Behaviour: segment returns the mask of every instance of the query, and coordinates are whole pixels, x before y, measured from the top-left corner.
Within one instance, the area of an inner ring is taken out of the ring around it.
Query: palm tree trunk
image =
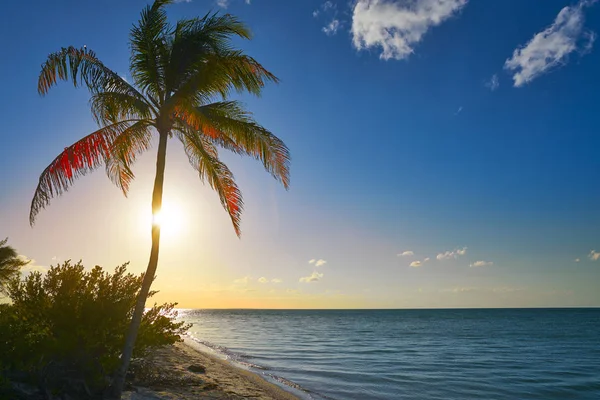
[[[150,257],[147,269],[145,273],[141,289],[139,294],[122,354],[121,359],[121,365],[114,377],[110,390],[109,398],[114,399],[120,399],[124,386],[126,374],[131,358],[144,311],[147,298],[151,285],[154,279],[157,267],[159,253],[160,231],[160,225],[152,223],[152,241]],[[156,166],[156,175],[154,185],[152,201],[152,210],[153,216],[160,212],[162,204],[162,200],[164,177],[168,132],[159,132],[159,142]]]

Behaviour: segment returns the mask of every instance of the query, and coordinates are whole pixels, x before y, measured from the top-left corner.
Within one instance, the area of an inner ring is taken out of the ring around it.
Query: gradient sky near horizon
[[[292,151],[292,189],[287,193],[254,161],[226,155],[245,197],[242,240],[238,240],[216,194],[201,183],[178,142],[169,142],[164,200],[173,216],[164,229],[158,272],[156,301],[178,301],[182,307],[233,308],[374,308],[600,306],[600,49],[595,41],[600,29],[600,5],[596,1],[357,0],[352,1],[194,0],[175,3],[167,8],[171,19],[203,15],[211,9],[234,13],[250,25],[255,39],[238,44],[282,79],[280,84],[267,87],[262,98],[242,97],[259,121],[285,141]],[[41,269],[69,258],[111,269],[128,260],[134,273],[145,270],[150,246],[149,219],[155,148],[140,158],[129,198],[124,198],[100,170],[79,180],[71,190],[40,213],[35,228],[28,225],[29,204],[40,173],[63,148],[95,129],[88,107],[88,92],[63,82],[42,99],[36,90],[38,72],[47,55],[65,45],[88,46],[110,67],[128,79],[128,31],[147,2],[143,0],[35,1],[5,3],[0,21],[0,46],[6,56],[0,66],[2,121],[0,155],[0,236],[34,261],[29,269]]]

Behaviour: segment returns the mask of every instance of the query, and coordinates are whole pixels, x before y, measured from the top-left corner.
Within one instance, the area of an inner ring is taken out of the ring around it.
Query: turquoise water
[[[183,311],[183,318],[195,324],[190,332],[195,341],[209,347],[219,354],[285,386],[292,387],[306,399],[444,399],[545,399],[600,399],[600,309],[482,309],[478,310],[371,310],[367,311],[191,310]]]

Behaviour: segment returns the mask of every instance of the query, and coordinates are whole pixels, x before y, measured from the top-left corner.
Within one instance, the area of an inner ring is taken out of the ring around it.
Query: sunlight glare
[[[169,202],[163,202],[161,211],[151,217],[151,221],[152,225],[159,225],[161,228],[161,234],[169,237],[173,237],[177,236],[181,233],[183,225],[183,215],[181,207],[177,204]]]

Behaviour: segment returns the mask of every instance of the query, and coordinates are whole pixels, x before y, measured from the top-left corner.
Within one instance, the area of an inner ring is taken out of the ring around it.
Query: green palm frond
[[[49,204],[51,198],[60,195],[68,189],[75,179],[92,171],[110,158],[112,145],[116,138],[138,120],[125,120],[104,127],[94,132],[66,148],[52,162],[42,173],[32,201],[30,215],[30,224],[34,224],[36,215]]]
[[[251,114],[242,107],[241,103],[234,101],[224,101],[190,109],[177,115],[181,123],[206,136],[215,144],[239,154],[245,154],[253,157],[261,161],[267,171],[283,184],[285,188],[289,188],[289,173],[290,155],[289,150],[285,144],[268,130],[256,123]]]
[[[19,256],[15,249],[7,245],[8,238],[0,241],[0,293],[6,294],[6,286],[9,281],[17,276],[21,268],[29,263],[31,261],[23,259]]]
[[[168,94],[172,92],[197,71],[198,65],[205,62],[207,56],[211,54],[221,54],[232,50],[231,46],[230,37],[235,36],[245,39],[251,39],[250,29],[237,18],[229,14],[219,16],[217,13],[209,14],[203,17],[184,20],[180,20],[177,24],[172,38],[171,53],[167,70],[167,78],[166,85]]]
[[[84,84],[93,93],[108,91],[124,93],[136,98],[140,101],[146,102],[146,99],[132,86],[116,73],[105,66],[96,56],[94,52],[85,48],[80,49],[70,46],[50,55],[42,67],[38,81],[38,92],[43,96],[60,80],[66,81],[71,80],[76,88]]]
[[[132,28],[130,37],[131,45],[131,73],[137,86],[154,98],[154,100],[159,102],[164,99],[165,80],[164,59],[168,58],[169,50],[167,43],[167,39],[171,29],[168,23],[167,16],[164,6],[171,3],[171,0],[157,0],[152,5],[148,5],[142,12],[139,22]]]
[[[243,206],[243,201],[241,192],[235,182],[233,174],[225,164],[219,160],[216,147],[206,139],[197,135],[193,132],[183,129],[178,131],[178,136],[184,146],[185,151],[193,168],[197,170],[202,181],[208,181],[209,185],[218,193],[221,203],[230,216],[236,234],[240,237],[241,233],[240,225]]]
[[[152,124],[146,120],[141,120],[132,125],[124,131],[112,142],[111,155],[106,161],[106,172],[108,176],[115,185],[122,190],[123,194],[127,196],[130,184],[135,176],[131,168],[138,155],[151,148],[152,132],[151,128]]]
[[[257,61],[237,50],[233,50],[219,54],[207,54],[202,61],[196,63],[188,75],[174,91],[172,96],[167,103],[173,106],[177,105],[179,101],[194,101],[197,106],[208,103],[217,98],[226,98],[234,91],[241,93],[246,92],[256,95],[260,95],[261,91],[268,81],[278,83],[278,78],[267,70]]]
[[[93,94],[90,100],[90,106],[94,120],[101,126],[105,126],[122,120],[133,119],[148,120],[155,117],[155,110],[144,101],[127,93],[111,92],[102,92]]]

